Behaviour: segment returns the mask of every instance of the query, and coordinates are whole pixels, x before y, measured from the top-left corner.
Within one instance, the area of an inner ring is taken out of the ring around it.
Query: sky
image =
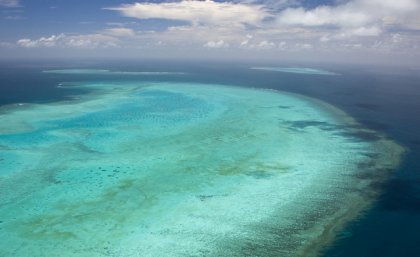
[[[147,1],[111,0],[0,0],[0,59],[27,58],[105,57],[114,58],[172,58],[291,60],[373,63],[388,63],[414,65],[419,64],[420,56],[420,0],[232,0],[228,1],[216,0],[153,0]]]

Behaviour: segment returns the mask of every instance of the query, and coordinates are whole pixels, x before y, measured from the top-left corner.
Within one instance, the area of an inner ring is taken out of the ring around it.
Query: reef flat
[[[314,75],[340,75],[337,73],[320,69],[309,68],[297,67],[253,67],[250,69],[257,70],[274,71],[278,72],[291,73],[301,74]]]
[[[83,97],[69,101],[46,104],[35,104],[3,108],[0,114],[0,256],[30,257],[51,256],[75,257],[120,256],[314,256],[331,242],[346,222],[354,218],[376,198],[377,188],[373,185],[385,179],[398,164],[403,149],[382,135],[363,128],[346,114],[323,102],[297,95],[277,91],[248,89],[222,85],[175,83],[91,83],[72,85],[90,90]]]

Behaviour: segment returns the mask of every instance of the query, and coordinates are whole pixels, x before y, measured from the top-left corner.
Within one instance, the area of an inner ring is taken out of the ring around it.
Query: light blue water
[[[391,169],[397,165],[403,149],[378,133],[375,142],[356,140],[353,133],[375,133],[359,127],[348,115],[322,102],[296,95],[280,92],[196,83],[156,83],[130,82],[108,83],[97,81],[78,85],[90,92],[79,100],[36,105],[22,109],[7,109],[0,117],[0,139],[2,163],[6,163],[6,172],[0,173],[0,221],[0,254],[4,256],[221,256],[311,256],[330,243],[343,225],[371,203],[376,193],[371,184],[387,177]],[[363,176],[365,172],[375,172],[375,178]],[[358,169],[362,165],[368,166],[364,171]]]
[[[106,110],[100,110],[92,112],[73,118],[52,121],[53,126],[60,126],[68,128],[83,128],[104,127],[127,123],[137,124],[152,123],[172,125],[179,123],[188,122],[195,119],[203,118],[210,112],[212,108],[210,104],[178,93],[167,92],[158,90],[147,90],[131,95],[137,101],[124,102],[117,104]]]

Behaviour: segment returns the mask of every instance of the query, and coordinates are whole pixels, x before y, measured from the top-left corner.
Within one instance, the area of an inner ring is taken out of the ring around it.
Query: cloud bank
[[[29,48],[48,47],[58,47],[81,48],[104,48],[117,47],[119,42],[117,38],[107,35],[101,34],[73,35],[59,34],[32,40],[27,38],[21,39],[16,42],[18,46]]]
[[[210,0],[201,1],[195,0],[185,0],[180,2],[156,3],[143,3],[125,4],[118,7],[110,8],[106,8],[106,9],[120,12],[123,16],[141,19],[148,19],[155,18],[187,21],[193,24],[209,24],[226,25],[249,24],[256,25],[269,15],[264,9],[262,5],[255,5],[227,2],[217,2]]]
[[[33,48],[41,47],[82,48],[110,48],[143,49],[159,52],[163,49],[185,49],[191,52],[202,50],[204,54],[210,51],[235,52],[252,51],[258,53],[267,52],[272,57],[286,52],[293,54],[302,52],[316,55],[336,53],[360,53],[362,57],[367,52],[386,54],[400,53],[409,54],[420,54],[420,2],[416,0],[358,0],[338,1],[334,4],[317,6],[310,8],[300,5],[301,1],[293,0],[235,0],[231,1],[195,0],[183,0],[158,3],[141,2],[104,8],[104,11],[113,12],[127,19],[127,23],[86,34],[59,34],[40,37],[36,39],[23,38],[14,43],[20,47]],[[149,19],[166,20],[167,27],[159,30],[148,30],[141,25]]]

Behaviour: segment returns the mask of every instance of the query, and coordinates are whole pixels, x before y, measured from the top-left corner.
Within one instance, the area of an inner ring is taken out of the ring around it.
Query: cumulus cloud
[[[103,33],[104,34],[119,37],[132,37],[136,35],[136,33],[133,29],[121,27],[116,27],[118,28],[109,28],[104,30]]]
[[[210,41],[205,44],[204,43],[204,47],[211,48],[225,48],[229,47],[229,44],[223,41],[224,40],[220,40],[218,41]]]
[[[190,45],[195,43],[204,47],[217,48],[225,44],[234,47],[252,49],[284,49],[286,46],[278,46],[279,42],[290,42],[287,47],[296,46],[299,50],[311,40],[311,48],[315,48],[318,43],[324,44],[334,41],[353,41],[357,39],[379,37],[387,32],[388,28],[398,26],[413,29],[420,24],[417,13],[420,10],[418,0],[356,0],[338,1],[333,5],[321,5],[314,8],[306,9],[300,6],[301,1],[295,0],[236,0],[223,2],[211,0],[183,0],[157,3],[140,3],[126,4],[106,9],[117,11],[124,16],[139,19],[147,19],[156,18],[189,22],[190,26],[183,24],[176,27],[170,27],[165,31],[146,35],[149,39],[168,44]],[[113,31],[117,33],[124,33],[133,35],[133,31]],[[251,39],[244,36],[251,33],[255,36]],[[113,35],[110,31],[106,33]],[[224,44],[219,45],[222,40]],[[215,42],[214,38],[219,38]]]
[[[271,41],[263,40],[265,41],[261,41],[257,46],[258,49],[271,49],[275,47],[277,45],[273,42],[269,42]]]
[[[386,41],[390,44],[401,44],[403,40],[397,42],[390,39],[389,35],[395,31],[412,30],[420,30],[420,20],[418,14],[420,11],[420,2],[417,0],[351,0],[348,1],[338,2],[338,4],[329,6],[323,5],[310,9],[306,9],[302,7],[290,7],[283,10],[276,15],[275,22],[276,26],[283,28],[300,28],[304,29],[308,40],[312,40],[315,46],[317,37],[319,42],[331,47],[340,48],[340,45],[335,44],[331,45],[332,41],[343,41],[342,47],[345,48],[350,45],[359,48],[366,47],[370,47],[375,44],[378,40],[382,42]]]
[[[20,1],[18,0],[0,0],[0,6],[7,7],[11,7],[9,8],[16,7],[20,7]]]
[[[241,42],[240,41],[239,47],[243,49],[250,49],[263,50],[272,49],[277,47],[276,43],[266,40],[260,40],[253,37],[255,36],[247,34],[249,35],[246,35],[246,39]],[[278,47],[281,48],[285,46],[286,44],[286,42],[282,41],[284,42],[279,43]]]
[[[366,50],[407,52],[420,48],[420,34],[412,31],[420,31],[420,2],[416,0],[336,0],[334,4],[308,8],[298,5],[303,1],[295,0],[233,0],[224,2],[213,0],[189,0],[169,1],[157,3],[148,2],[126,4],[106,9],[116,11],[122,15],[140,20],[129,19],[122,23],[106,23],[108,27],[90,34],[78,35],[60,34],[32,39],[24,38],[16,42],[21,47],[56,47],[89,48],[122,47],[129,49],[186,49],[199,52],[202,48],[223,49],[229,48],[229,52],[255,51],[259,54],[281,52],[299,53],[319,52],[362,51]],[[151,19],[153,18],[185,21],[183,22],[165,22],[169,27],[155,31],[143,29],[139,31],[133,30],[143,23],[142,19]]]
[[[86,35],[81,35],[65,36],[63,42],[63,46],[81,48],[103,48],[118,47],[119,40],[117,38],[106,35],[98,34],[90,34]]]
[[[266,8],[272,10],[280,10],[286,8],[286,7],[299,6],[301,0],[234,0],[235,3],[255,4],[263,4]]]
[[[301,7],[295,8],[288,8],[281,12],[277,17],[278,25],[316,26],[320,26],[353,27],[365,27],[371,25],[391,25],[412,16],[415,17],[420,9],[420,3],[416,0],[353,0],[334,6],[320,6],[308,10]]]
[[[102,47],[100,48],[117,47],[118,45],[118,39],[107,35],[98,34],[76,35],[70,35],[60,34],[58,35],[54,35],[47,37],[42,37],[34,40],[26,38],[18,40],[16,43],[19,46],[28,48],[47,47],[53,47],[57,46],[62,47],[85,48],[95,48]]]
[[[377,26],[373,26],[371,27],[361,27],[345,29],[340,31],[327,34],[323,35],[320,39],[321,42],[328,42],[332,40],[349,40],[354,39],[357,37],[377,37],[382,33],[382,29]]]
[[[226,2],[218,2],[211,0],[200,1],[198,0],[184,0],[180,2],[146,3],[124,4],[118,7],[106,8],[109,10],[114,10],[119,12],[125,16],[140,19],[147,19],[156,18],[174,20],[180,20],[189,22],[193,24],[210,24],[214,25],[239,24],[246,24],[257,25],[264,19],[270,16],[263,6],[254,4]]]
[[[370,22],[372,18],[371,16],[359,10],[355,10],[352,8],[348,9],[347,7],[336,7],[322,6],[311,10],[306,10],[302,7],[296,8],[289,8],[283,11],[277,18],[277,22],[281,25],[290,25],[313,26],[320,26],[333,25],[343,27],[350,27],[361,26]]]
[[[40,46],[47,47],[51,47],[56,46],[57,42],[59,42],[64,36],[64,34],[59,34],[61,35],[53,35],[49,37],[42,37],[36,40],[26,39],[28,38],[21,39],[17,41],[17,43],[19,46],[31,48],[34,47],[42,47]]]

